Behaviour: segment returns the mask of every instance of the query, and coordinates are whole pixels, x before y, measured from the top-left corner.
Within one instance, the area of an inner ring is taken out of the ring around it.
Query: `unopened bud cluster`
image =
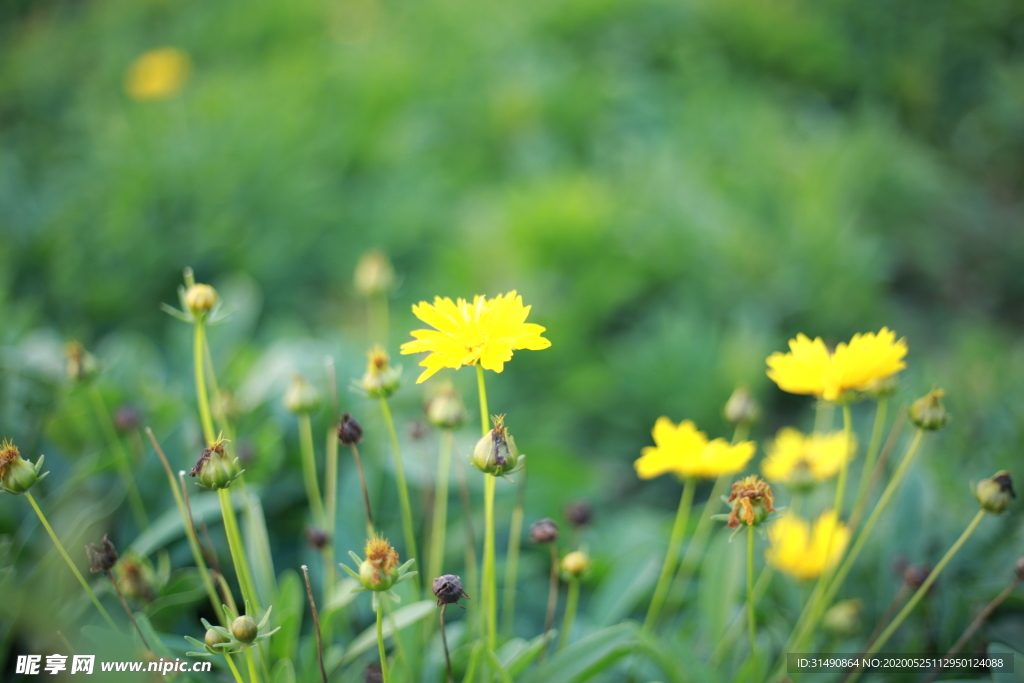
[[[916,400],[911,406],[908,413],[910,421],[922,430],[933,431],[941,429],[948,423],[949,416],[942,402],[946,392],[941,389],[934,389],[923,397]]]
[[[45,457],[41,455],[35,464],[23,459],[17,447],[9,440],[5,440],[0,445],[0,489],[8,493],[16,495],[24,493],[49,473],[41,473]]]
[[[368,362],[367,369],[358,385],[370,398],[389,398],[399,388],[402,368],[390,366],[390,357],[381,347],[377,346],[368,353]]]

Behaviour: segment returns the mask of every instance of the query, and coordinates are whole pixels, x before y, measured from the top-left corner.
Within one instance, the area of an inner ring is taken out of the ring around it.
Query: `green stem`
[[[485,532],[483,566],[483,582],[482,589],[485,593],[484,600],[485,623],[488,648],[493,651],[496,647],[497,637],[495,554],[494,504],[496,484],[496,477],[485,473]]]
[[[235,679],[236,683],[245,683],[240,673],[228,653],[224,653],[224,656],[233,675]]]
[[[208,445],[213,444],[216,438],[213,425],[207,391],[204,364],[205,333],[204,322],[200,319],[194,323],[194,347],[193,352],[195,380],[198,406],[204,437]]]
[[[154,447],[164,467],[172,493],[185,527],[186,535],[195,564],[198,570],[214,611],[219,617],[223,625],[227,625],[221,606],[222,602],[218,600],[216,589],[203,556],[194,522],[187,510],[181,490],[168,461],[151,429],[146,426],[146,432]]]
[[[381,397],[380,402],[389,434],[395,459],[395,470],[401,509],[403,530],[405,538],[407,554],[409,558],[418,558],[418,556],[409,495],[397,433],[387,399]],[[422,575],[413,582],[414,590],[414,599],[418,599],[420,582],[426,579]]]
[[[325,527],[325,513],[319,487],[312,431],[311,420],[308,413],[298,414],[299,432],[303,474],[307,497],[312,514],[314,525],[321,528]]]
[[[335,588],[335,578],[334,541],[336,525],[338,464],[338,441],[335,429],[333,422],[327,431],[325,466],[325,529],[329,543],[324,549],[324,582],[325,604],[329,604],[333,597]],[[326,619],[324,626],[325,637],[330,643],[331,627],[332,619]]]
[[[465,676],[463,679],[463,683],[475,683],[475,676],[481,654],[484,648],[482,642],[477,642],[472,650],[467,667]]]
[[[448,494],[453,444],[453,434],[451,429],[441,429],[440,447],[432,519],[430,563],[427,580],[441,575],[444,565],[444,556],[446,544],[446,534],[448,503]]]
[[[482,435],[486,436],[490,430],[490,422],[489,418],[487,396],[484,371],[481,365],[476,364],[477,373],[478,393],[479,395]]]
[[[852,520],[859,520],[867,501],[867,496],[876,460],[880,451],[886,420],[888,402],[887,398],[880,398],[877,402],[874,424],[859,483],[853,508]]]
[[[73,562],[30,492],[26,491],[25,495],[51,539],[68,566],[98,610],[113,630],[118,631],[119,629]]]
[[[949,549],[900,612],[867,651],[865,656],[872,656],[880,650],[922,599],[947,565],[973,533],[987,513],[980,509],[958,539]],[[858,670],[853,673],[848,680],[851,683],[859,678],[862,671]]]
[[[688,520],[696,485],[696,478],[687,476],[684,481],[683,489],[674,524],[671,532],[667,551],[661,571],[644,623],[643,628],[647,632],[653,629],[663,606],[668,592]]]
[[[715,482],[695,528],[693,535],[681,562],[671,587],[680,586],[677,590],[670,590],[670,595],[678,595],[680,600],[685,599],[685,595],[703,556],[709,534],[712,528],[713,517],[722,504],[721,498],[728,486],[731,475],[721,475]]]
[[[221,488],[218,492],[224,525],[230,552],[244,601],[248,601],[254,613],[259,610],[259,605],[256,594],[236,517],[228,488]]]
[[[512,515],[507,553],[505,577],[504,597],[502,613],[503,625],[503,631],[511,636],[514,625],[514,613],[516,597],[518,568],[524,512],[524,500],[527,473],[524,467],[519,476],[516,499]]]
[[[146,528],[149,522],[142,499],[134,479],[128,455],[123,446],[117,434],[109,411],[106,406],[97,384],[91,384],[89,392],[98,423],[103,431],[109,447],[113,452],[113,458],[125,488],[136,523],[140,530]]]
[[[257,673],[251,647],[245,649],[250,683],[259,683],[259,678]]]
[[[228,440],[234,440],[233,430],[224,409],[224,401],[220,391],[213,363],[212,356],[207,336],[204,335],[203,345],[204,349],[204,357],[210,385],[209,388],[210,395],[215,397],[212,413],[217,425]]]
[[[383,596],[378,595],[376,601],[376,613],[377,637],[382,677],[383,682],[387,683],[389,678],[383,631]]]
[[[748,528],[747,549],[747,569],[746,573],[747,589],[747,611],[748,633],[750,642],[751,664],[751,677],[752,681],[757,681],[758,659],[756,645],[756,608],[754,574],[754,528],[751,524]]]
[[[580,583],[578,578],[573,576],[569,578],[569,582],[566,606],[563,621],[562,631],[560,636],[558,648],[559,650],[565,647],[569,642],[578,606]]]

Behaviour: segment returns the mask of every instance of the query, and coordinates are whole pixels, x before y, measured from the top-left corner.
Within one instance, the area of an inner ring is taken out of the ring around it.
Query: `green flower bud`
[[[69,379],[74,382],[86,382],[93,378],[97,372],[97,363],[95,357],[90,353],[77,341],[72,341],[67,344],[65,348],[66,352],[66,371]]]
[[[891,376],[872,380],[864,389],[865,393],[868,394],[876,399],[885,398],[895,394],[899,386],[896,376]]]
[[[1002,470],[992,477],[981,481],[975,487],[974,494],[980,505],[985,511],[995,515],[1000,514],[1006,510],[1015,496],[1009,471]]]
[[[464,404],[454,386],[450,382],[442,385],[434,396],[429,399],[426,406],[426,414],[429,421],[433,426],[445,429],[456,429],[462,425],[466,416]]]
[[[35,483],[45,477],[47,473],[40,473],[44,460],[43,456],[34,464],[21,458],[18,448],[10,440],[4,440],[0,446],[0,488],[8,493],[16,495],[24,493],[30,489]]]
[[[749,425],[758,421],[761,411],[756,400],[746,387],[738,387],[731,395],[724,407],[724,416],[730,423],[735,424]]]
[[[253,643],[256,639],[258,635],[258,626],[255,620],[250,616],[244,615],[236,618],[231,625],[231,632],[235,639],[242,643],[247,644]]]
[[[239,466],[237,458],[232,458],[226,454],[223,438],[218,440],[210,447],[204,450],[201,456],[191,471],[189,476],[198,477],[200,485],[206,488],[213,489],[227,488],[243,471]]]
[[[941,389],[934,389],[923,397],[915,401],[911,406],[908,413],[911,421],[922,430],[934,431],[943,428],[947,422],[949,417],[942,402],[945,392]]]
[[[504,415],[492,416],[494,428],[478,440],[470,460],[474,466],[482,472],[496,476],[501,476],[516,470],[521,457],[513,437],[506,429],[504,425]]]
[[[564,573],[572,577],[578,577],[587,571],[590,566],[590,559],[588,555],[581,551],[573,551],[564,556],[561,562],[561,568]]]
[[[387,255],[381,251],[375,249],[367,252],[360,259],[356,267],[354,278],[355,287],[361,294],[367,297],[386,292],[394,286],[395,274],[391,263]]]
[[[218,295],[215,289],[209,285],[199,283],[190,285],[185,293],[184,301],[186,306],[195,318],[200,318],[206,315],[217,303],[219,299]]]
[[[845,637],[850,637],[856,635],[860,629],[860,619],[864,604],[859,599],[848,599],[837,603],[827,611],[823,619],[822,624],[825,630],[834,635]]]
[[[316,388],[301,375],[295,374],[291,384],[284,397],[284,404],[289,411],[298,414],[310,414],[318,409],[322,399]]]
[[[391,367],[388,354],[378,345],[368,355],[369,360],[367,370],[362,379],[358,384],[371,398],[387,398],[394,394],[400,385],[401,367]]]
[[[220,647],[230,643],[230,639],[213,629],[207,629],[204,640],[207,646],[213,650],[218,650]]]

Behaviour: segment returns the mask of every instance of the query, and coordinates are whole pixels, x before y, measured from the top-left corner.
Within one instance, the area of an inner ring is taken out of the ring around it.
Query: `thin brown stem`
[[[147,650],[152,650],[137,622],[119,587],[115,577],[111,570],[107,570],[107,574],[118,598],[127,615],[140,637]]]
[[[361,458],[357,447],[354,443],[350,445],[354,458],[356,464],[362,490],[368,527],[371,533],[374,528],[374,524],[372,516],[372,511],[369,494]]]
[[[322,639],[319,618],[312,590],[307,566],[302,564],[301,568],[303,572],[307,595],[310,606],[316,634],[318,659],[323,683],[328,683],[328,678],[324,664]]]
[[[549,587],[549,592],[546,613],[544,628],[542,635],[546,637],[553,627],[557,604],[558,592],[559,568],[559,556],[556,544],[553,542],[549,544],[551,559]],[[541,651],[539,656],[542,662],[548,649],[546,642],[544,647]]]
[[[448,683],[454,683],[454,677],[447,640],[446,636],[445,615],[447,604],[442,604],[440,612],[440,631],[446,660],[447,670],[447,677]]]
[[[187,519],[192,535],[199,540],[198,531],[195,523],[188,492],[188,488],[185,481],[185,473],[182,469],[178,474],[185,508],[187,512]],[[217,574],[221,574],[220,568],[215,553],[211,552],[204,543],[200,541],[199,546],[206,562]],[[204,529],[206,532],[207,542],[212,548],[213,544],[209,536],[209,533],[204,524]]]

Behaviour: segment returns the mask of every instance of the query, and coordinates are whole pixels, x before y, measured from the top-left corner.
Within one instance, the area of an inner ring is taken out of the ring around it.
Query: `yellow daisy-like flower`
[[[892,376],[905,367],[903,359],[908,351],[905,339],[896,340],[895,332],[883,327],[878,333],[855,334],[849,343],[840,343],[831,354],[820,337],[812,340],[802,334],[789,341],[789,353],[774,352],[767,360],[768,375],[782,390],[792,393],[814,395],[829,401],[837,401],[846,391],[867,389],[874,381]]]
[[[639,478],[650,479],[671,472],[686,477],[715,478],[724,474],[732,474],[741,471],[753,456],[755,451],[755,443],[748,441],[732,445],[720,438],[709,441],[704,433],[699,431],[692,421],[686,420],[675,426],[668,417],[660,417],[655,423],[652,433],[656,446],[643,448],[641,457],[633,463]]]
[[[443,368],[457,369],[464,366],[479,364],[485,369],[501,373],[505,363],[512,358],[514,349],[540,350],[548,348],[552,343],[542,335],[546,328],[525,321],[532,307],[523,305],[522,297],[515,290],[488,300],[485,296],[476,296],[471,304],[465,300],[436,297],[433,304],[421,302],[411,308],[416,317],[434,328],[415,330],[411,333],[415,340],[401,345],[402,355],[423,352],[431,352],[419,365],[426,368],[416,381],[421,383]]]
[[[768,527],[770,545],[766,552],[766,560],[777,569],[798,579],[804,580],[817,578],[826,568],[832,568],[839,561],[850,539],[850,530],[837,519],[836,511],[832,510],[824,513],[814,522],[813,529],[808,521],[796,516],[783,516]]]
[[[823,481],[836,475],[841,467],[844,458],[848,461],[852,459],[856,449],[856,443],[848,445],[844,431],[837,431],[826,434],[803,435],[800,431],[790,427],[785,427],[778,432],[774,441],[767,450],[767,456],[762,463],[762,471],[765,477],[771,481],[789,484],[804,484]]]
[[[165,99],[174,95],[182,88],[190,73],[190,61],[187,54],[176,48],[166,47],[148,51],[139,56],[130,66],[126,79],[125,88],[128,95],[134,100],[154,100]]]

